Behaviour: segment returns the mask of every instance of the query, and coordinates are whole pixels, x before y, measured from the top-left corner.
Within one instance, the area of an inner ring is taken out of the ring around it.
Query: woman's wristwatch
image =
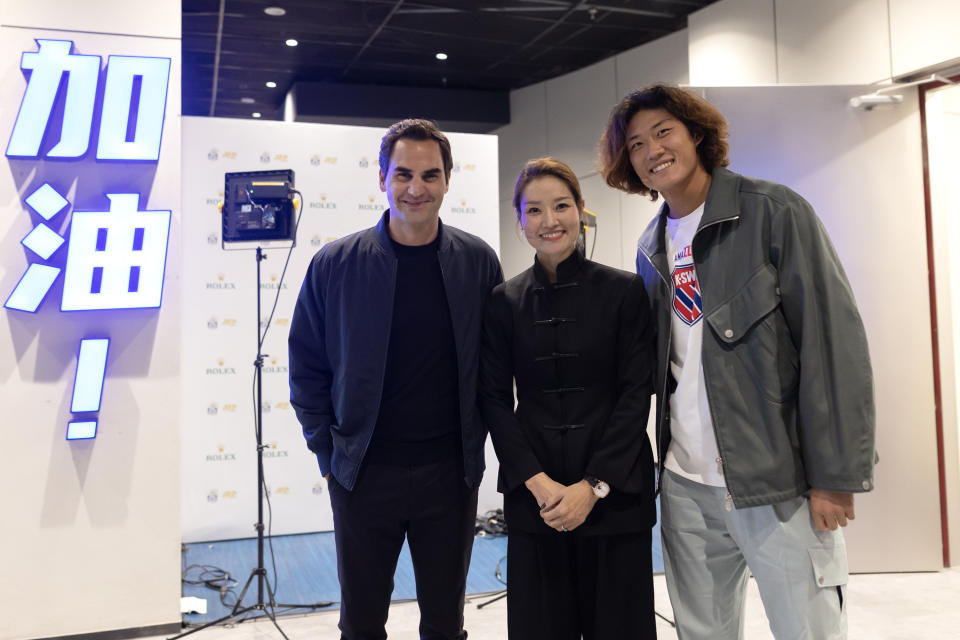
[[[585,480],[591,487],[596,496],[601,499],[606,497],[610,491],[610,487],[607,483],[592,476],[585,476]]]

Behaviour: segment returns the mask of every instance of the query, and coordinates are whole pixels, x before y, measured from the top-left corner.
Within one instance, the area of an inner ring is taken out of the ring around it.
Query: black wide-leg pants
[[[378,464],[364,464],[355,487],[350,492],[334,481],[329,483],[334,522],[341,596],[340,625],[343,640],[381,640],[386,638],[385,625],[394,584],[393,577],[405,535],[410,548],[421,617],[420,640],[461,640],[467,637],[463,627],[464,594],[474,535],[478,488],[469,489],[464,481],[461,461],[449,460],[413,467]]]
[[[613,535],[583,536],[558,533],[532,534],[511,529],[508,538],[507,582],[508,586],[508,630],[510,640],[649,640],[656,639],[651,551],[651,530]]]

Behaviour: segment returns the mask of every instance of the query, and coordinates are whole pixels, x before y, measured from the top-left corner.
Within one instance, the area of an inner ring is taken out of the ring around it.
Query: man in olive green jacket
[[[805,200],[783,185],[743,177],[727,170],[727,125],[722,115],[696,94],[663,84],[628,94],[613,110],[601,144],[603,174],[609,185],[627,192],[663,196],[666,203],[639,240],[637,268],[645,282],[658,324],[657,427],[665,571],[680,638],[733,639],[742,637],[743,596],[748,574],[755,576],[774,635],[779,638],[844,638],[846,634],[846,554],[841,530],[854,515],[853,493],[872,490],[875,428],[871,369],[864,330],[849,283],[820,221]]]

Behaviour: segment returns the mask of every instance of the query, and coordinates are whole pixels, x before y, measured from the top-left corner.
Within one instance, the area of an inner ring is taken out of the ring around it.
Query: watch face
[[[601,481],[597,481],[593,488],[594,492],[597,497],[602,498],[606,497],[609,493],[610,489],[609,485],[605,482]]]

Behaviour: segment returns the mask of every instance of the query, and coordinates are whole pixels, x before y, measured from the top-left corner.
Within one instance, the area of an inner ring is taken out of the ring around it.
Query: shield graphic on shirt
[[[693,325],[702,317],[702,301],[694,265],[677,266],[672,273],[675,293],[673,306],[675,313],[688,325]]]

